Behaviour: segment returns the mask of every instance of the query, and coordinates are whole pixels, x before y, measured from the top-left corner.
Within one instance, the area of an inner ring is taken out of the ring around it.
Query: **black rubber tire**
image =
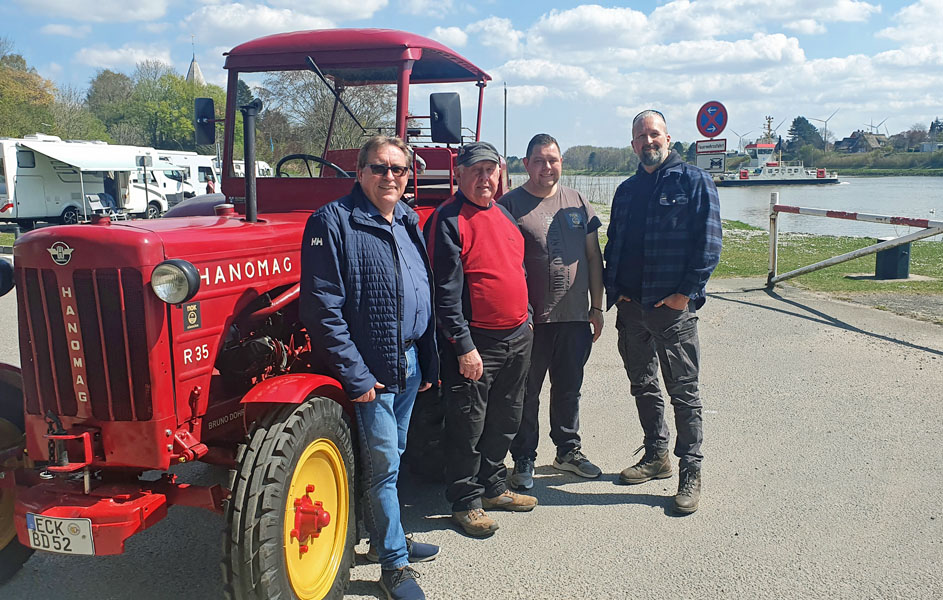
[[[78,224],[82,216],[82,214],[78,207],[70,206],[63,210],[60,218],[61,224]]]
[[[289,600],[297,598],[290,584],[285,564],[284,541],[284,526],[286,495],[299,455],[315,440],[327,439],[333,442],[342,456],[347,473],[349,496],[347,527],[343,553],[333,585],[323,600],[341,600],[348,586],[356,541],[354,454],[352,445],[350,421],[340,405],[328,398],[312,397],[299,405],[289,405],[274,411],[258,423],[245,443],[239,445],[236,456],[237,466],[230,474],[231,495],[224,507],[226,530],[224,535],[222,564],[225,597],[231,600]]]
[[[0,551],[0,585],[16,574],[29,557],[33,554],[34,550],[19,543],[18,538],[12,538]],[[12,424],[22,433],[24,424],[22,391],[6,383],[0,382],[0,418]],[[0,500],[6,494],[14,492],[7,489],[0,491]],[[0,518],[12,520],[13,514],[5,515],[0,515]],[[9,523],[0,525],[0,530],[5,529]],[[4,446],[6,440],[0,439],[0,446]]]
[[[153,219],[160,218],[162,214],[161,207],[158,203],[154,202],[150,202],[147,207],[145,212],[144,219]]]

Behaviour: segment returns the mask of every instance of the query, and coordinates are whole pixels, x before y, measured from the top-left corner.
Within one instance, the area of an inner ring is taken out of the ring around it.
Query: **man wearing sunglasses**
[[[507,490],[505,458],[521,421],[523,402],[523,386],[533,338],[524,267],[524,240],[509,212],[495,202],[500,180],[500,158],[494,146],[485,142],[472,142],[461,147],[456,160],[459,191],[438,208],[425,227],[435,279],[435,300],[440,339],[445,426],[447,499],[452,505],[452,520],[470,537],[490,537],[499,526],[484,510],[531,511],[537,504],[536,498]]]
[[[432,305],[432,277],[417,214],[402,201],[413,153],[400,138],[376,136],[365,142],[358,155],[357,182],[349,194],[321,208],[308,219],[302,243],[300,312],[315,351],[342,384],[355,405],[363,479],[363,513],[372,544],[367,556],[381,563],[380,585],[389,599],[420,600],[425,597],[409,564],[434,559],[439,547],[406,539],[401,523],[397,484],[401,457],[406,444],[408,426],[417,392],[428,389],[438,378],[438,363]]]
[[[620,472],[621,483],[636,484],[672,476],[664,402],[658,382],[659,366],[673,410],[677,433],[674,452],[679,459],[679,487],[674,499],[675,512],[686,514],[697,511],[701,488],[702,406],[698,391],[699,351],[696,310],[705,303],[705,286],[720,257],[722,233],[717,190],[709,173],[686,163],[671,147],[664,116],[659,111],[647,110],[636,115],[632,125],[632,146],[640,161],[636,174],[621,184],[615,192],[607,235],[604,279],[608,306],[617,305],[618,347],[630,382],[644,436],[642,460]]]

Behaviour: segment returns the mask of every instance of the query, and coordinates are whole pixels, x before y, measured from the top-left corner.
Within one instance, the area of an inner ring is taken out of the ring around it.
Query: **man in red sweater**
[[[527,372],[533,336],[524,266],[524,241],[512,216],[495,201],[500,175],[500,158],[492,144],[476,141],[461,147],[456,161],[459,191],[437,209],[425,226],[427,245],[434,274],[435,309],[440,339],[440,372],[445,409],[445,425],[447,498],[452,505],[452,520],[470,536],[481,537],[492,535],[499,526],[483,509],[530,511],[538,504],[536,498],[509,491],[506,482],[507,470],[503,462],[521,421],[524,379]]]

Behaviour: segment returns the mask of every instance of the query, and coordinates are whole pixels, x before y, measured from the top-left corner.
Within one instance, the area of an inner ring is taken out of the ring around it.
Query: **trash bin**
[[[876,253],[875,274],[875,279],[881,280],[894,279],[907,279],[909,275],[911,243],[910,242],[878,252]],[[878,238],[880,242],[892,240],[892,237]]]

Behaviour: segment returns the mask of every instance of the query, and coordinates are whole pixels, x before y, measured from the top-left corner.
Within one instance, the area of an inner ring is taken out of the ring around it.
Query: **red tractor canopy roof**
[[[224,68],[245,71],[294,70],[309,68],[305,57],[310,56],[325,74],[349,85],[373,83],[397,83],[399,66],[405,61],[414,60],[410,79],[411,83],[434,83],[491,80],[490,76],[469,61],[438,42],[422,36],[396,30],[374,29],[333,29],[302,31],[271,35],[241,44],[228,52]]]

